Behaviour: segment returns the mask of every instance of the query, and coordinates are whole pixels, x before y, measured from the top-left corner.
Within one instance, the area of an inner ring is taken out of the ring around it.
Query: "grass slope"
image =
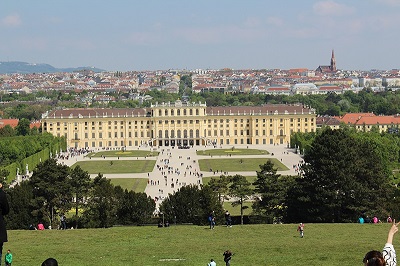
[[[305,238],[299,238],[296,224],[285,224],[281,225],[247,225],[243,226],[235,225],[231,228],[217,226],[214,231],[202,226],[172,226],[168,228],[158,228],[154,226],[136,227],[118,227],[106,229],[87,229],[59,231],[55,230],[35,231],[9,231],[9,242],[4,244],[4,250],[11,249],[14,257],[13,265],[40,265],[43,260],[49,257],[55,257],[64,266],[86,265],[107,266],[143,265],[150,266],[167,265],[204,266],[212,258],[216,259],[217,265],[223,265],[222,252],[227,249],[231,249],[235,254],[232,260],[231,265],[257,265],[280,266],[284,265],[309,266],[321,266],[362,265],[361,261],[365,253],[372,249],[381,250],[386,240],[386,235],[389,228],[389,224],[367,224],[363,225],[355,224],[305,224]],[[395,239],[394,246],[398,245],[399,241]]]

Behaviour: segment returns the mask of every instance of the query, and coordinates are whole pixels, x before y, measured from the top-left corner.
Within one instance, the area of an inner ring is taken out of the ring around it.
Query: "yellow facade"
[[[173,103],[154,104],[149,108],[117,109],[68,109],[51,111],[43,116],[42,125],[43,130],[57,136],[65,136],[68,147],[83,148],[129,148],[143,145],[156,146],[189,146],[212,145],[267,144],[289,144],[291,132],[314,132],[316,128],[316,117],[315,110],[301,105],[275,105],[223,107],[208,107],[203,103],[184,103],[177,101]]]

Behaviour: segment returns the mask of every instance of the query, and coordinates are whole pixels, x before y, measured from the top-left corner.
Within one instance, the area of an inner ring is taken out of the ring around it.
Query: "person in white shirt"
[[[367,266],[397,266],[396,253],[393,244],[393,239],[394,235],[398,232],[398,227],[400,223],[396,223],[394,219],[391,227],[388,233],[388,236],[387,241],[384,247],[382,252],[381,252],[374,250],[368,252],[365,256],[363,260],[364,265]]]
[[[212,258],[209,264],[208,262],[208,266],[216,266],[216,263]]]

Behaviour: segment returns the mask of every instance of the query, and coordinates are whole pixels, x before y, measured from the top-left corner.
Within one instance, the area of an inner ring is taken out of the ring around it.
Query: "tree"
[[[234,175],[234,176],[230,178],[231,182],[232,182],[229,188],[229,192],[230,196],[234,197],[236,199],[232,202],[232,206],[235,206],[240,205],[241,217],[241,223],[243,226],[243,210],[248,207],[247,206],[243,206],[244,201],[248,199],[251,194],[252,196],[253,192],[254,191],[250,188],[251,184],[244,176],[240,175]]]
[[[83,203],[85,196],[87,196],[89,191],[92,184],[90,177],[90,176],[87,171],[84,171],[79,165],[74,168],[71,171],[69,180],[73,195],[75,198],[75,212],[76,218],[78,218],[79,210],[80,205]]]
[[[169,194],[168,198],[163,201],[160,206],[160,210],[164,215],[167,220],[174,221],[178,223],[184,223],[205,224],[207,221],[208,214],[212,211],[216,212],[217,218],[222,218],[223,210],[217,196],[209,186],[204,186],[200,189],[197,185],[189,185],[180,188],[178,191],[173,194]]]
[[[257,171],[257,179],[253,184],[255,187],[255,191],[259,197],[253,204],[253,209],[257,213],[261,213],[266,215],[268,222],[271,223],[276,220],[280,220],[284,217],[287,206],[286,205],[287,191],[291,186],[294,180],[294,177],[283,177],[279,174],[277,174],[277,170],[269,159],[264,165],[260,165],[260,171]]]
[[[58,212],[66,212],[71,208],[72,200],[72,196],[70,183],[68,181],[69,167],[64,165],[58,164],[55,159],[49,159],[41,163],[40,162],[34,170],[29,182],[33,188],[33,192],[36,205],[35,214],[40,219],[44,219],[54,226],[55,218]]]
[[[113,226],[116,219],[116,214],[118,202],[115,196],[114,186],[111,184],[110,180],[106,179],[102,174],[98,174],[95,178],[93,182],[93,186],[90,192],[90,196],[85,207],[83,215],[85,220],[88,227],[101,228],[107,228]]]
[[[24,181],[10,189],[7,189],[7,194],[9,203],[11,207],[9,214],[5,218],[7,222],[7,229],[27,229],[30,224],[35,224],[37,221],[37,219],[33,217],[32,213],[34,210],[32,204],[34,196],[33,193],[33,188],[29,182]]]
[[[389,197],[393,198],[394,189],[390,184],[388,164],[384,156],[384,149],[372,138],[357,138],[348,130],[332,130],[328,128],[315,138],[311,148],[304,156],[305,163],[301,169],[304,177],[297,179],[289,194],[287,217],[289,221],[326,222],[345,222],[354,221],[361,214],[370,212],[375,215],[387,215],[386,203]]]
[[[24,118],[23,118],[21,119],[20,119],[16,128],[16,131],[17,135],[24,136],[29,135],[30,131],[30,121],[28,119]]]
[[[224,201],[224,199],[228,193],[228,186],[230,181],[228,177],[224,175],[220,175],[219,179],[213,177],[211,178],[209,183],[208,184],[212,190],[218,194],[218,198],[221,203],[225,202]]]
[[[7,125],[2,128],[0,128],[0,137],[10,137],[15,136],[16,132],[15,131],[10,125]]]
[[[150,221],[152,215],[155,210],[156,205],[153,199],[144,193],[136,193],[133,191],[124,190],[115,194],[122,194],[118,210],[117,211],[117,215],[118,219],[121,224],[137,224],[139,225],[144,223]]]

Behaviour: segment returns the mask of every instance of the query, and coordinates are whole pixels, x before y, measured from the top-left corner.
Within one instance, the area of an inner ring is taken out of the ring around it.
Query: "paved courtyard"
[[[157,149],[159,156],[155,157],[147,157],[146,160],[156,160],[153,171],[148,173],[102,174],[107,178],[148,178],[148,184],[144,192],[156,200],[157,206],[169,193],[173,193],[183,186],[191,184],[202,184],[202,177],[214,176],[218,176],[222,173],[216,173],[208,171],[199,171],[198,159],[210,159],[211,156],[197,155],[195,151],[202,150],[215,149],[211,146],[194,146],[193,148],[185,149],[181,149],[169,147],[161,147]],[[235,149],[261,149],[269,151],[269,155],[240,155],[239,158],[275,158],[282,162],[290,170],[282,171],[277,171],[283,175],[295,175],[297,174],[293,166],[299,164],[303,159],[297,154],[295,154],[293,149],[289,149],[283,145],[235,145]],[[69,166],[73,165],[76,161],[95,160],[107,160],[109,159],[91,157],[91,159],[82,155],[72,157],[67,160],[60,160],[64,163]],[[229,175],[240,174],[246,176],[256,176],[255,170],[250,172],[229,172]],[[138,157],[120,157],[119,160],[136,160]],[[217,148],[230,149],[233,145],[225,145]],[[150,151],[151,147],[139,147],[140,150],[146,150]],[[225,158],[218,156],[213,156],[213,159]],[[109,160],[115,160],[115,157],[110,157]],[[139,156],[140,160],[146,159]],[[91,175],[92,178],[97,175]]]

